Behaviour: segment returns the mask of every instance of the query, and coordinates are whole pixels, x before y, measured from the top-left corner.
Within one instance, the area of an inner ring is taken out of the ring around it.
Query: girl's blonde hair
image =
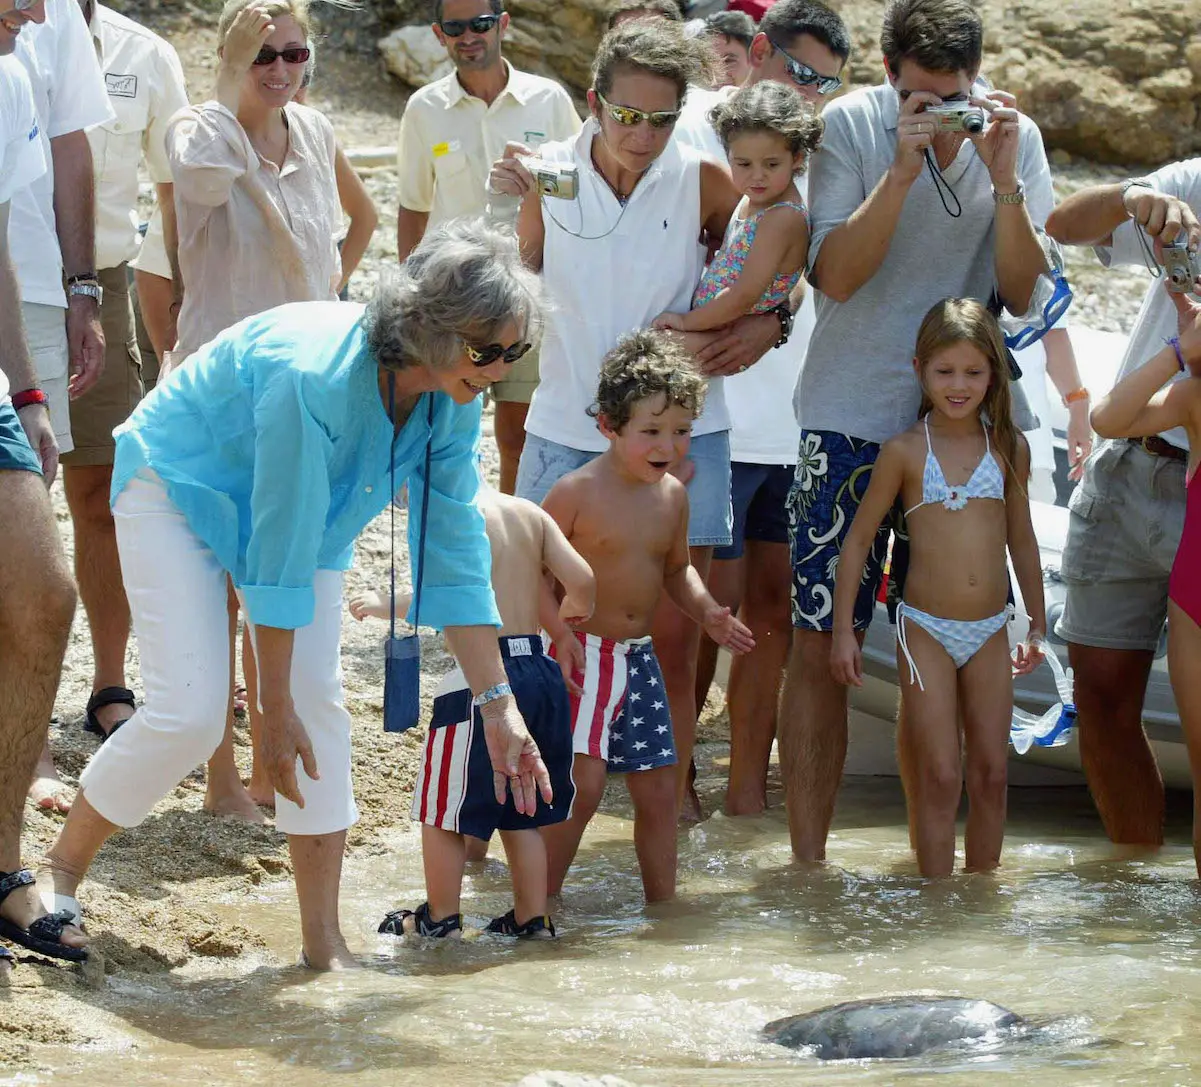
[[[218,46],[223,45],[233,22],[239,13],[253,3],[263,8],[269,16],[290,15],[297,23],[305,40],[311,39],[311,21],[309,9],[309,0],[226,0],[218,22]]]
[[[944,349],[959,343],[971,343],[985,358],[990,366],[991,380],[980,409],[993,430],[993,444],[1005,463],[1009,472],[1013,472],[1019,446],[1023,440],[1014,422],[1010,379],[1009,356],[998,322],[986,306],[974,299],[947,298],[934,305],[924,317],[918,332],[915,353],[919,366],[919,380],[922,386],[922,400],[918,415],[926,415],[934,405],[925,390],[925,371],[933,356]],[[1023,487],[1028,479],[1015,479]]]

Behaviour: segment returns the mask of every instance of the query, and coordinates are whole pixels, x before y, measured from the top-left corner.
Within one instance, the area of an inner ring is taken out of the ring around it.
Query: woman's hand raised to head
[[[244,76],[251,67],[266,40],[275,30],[273,20],[264,7],[255,4],[251,4],[237,14],[229,28],[221,49],[221,67],[232,75]]]
[[[554,799],[548,771],[535,742],[529,732],[514,699],[510,696],[487,704],[481,711],[487,747],[493,769],[495,792],[498,803],[504,804],[507,790],[511,791],[517,811],[527,816],[536,812],[538,794],[549,805]]]

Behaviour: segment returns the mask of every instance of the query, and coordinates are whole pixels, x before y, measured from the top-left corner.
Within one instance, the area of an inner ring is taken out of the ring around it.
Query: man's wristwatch
[[[788,343],[793,327],[793,315],[788,303],[782,303],[769,310],[772,314],[776,315],[780,323],[780,337],[774,346],[778,348]]]
[[[1025,188],[1023,182],[1018,180],[1016,192],[1010,193],[999,193],[994,186],[993,191],[994,200],[996,204],[1017,205],[1025,204]]]
[[[510,697],[514,694],[508,682],[494,685],[474,697],[472,703],[474,707],[481,708],[490,703],[506,697]]]
[[[103,291],[98,281],[94,279],[87,279],[79,277],[72,277],[72,280],[68,282],[67,293],[69,297],[81,296],[93,298],[99,306],[102,301]]]

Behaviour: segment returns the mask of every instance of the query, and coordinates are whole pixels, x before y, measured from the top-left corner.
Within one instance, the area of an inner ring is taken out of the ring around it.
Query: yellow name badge
[[[456,139],[451,141],[441,142],[432,146],[432,154],[435,159],[443,157],[450,153],[459,151],[461,146],[460,141]]]

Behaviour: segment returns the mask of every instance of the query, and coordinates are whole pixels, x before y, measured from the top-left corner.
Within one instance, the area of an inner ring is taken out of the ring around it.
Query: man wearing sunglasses
[[[1038,128],[1015,110],[1013,97],[977,83],[982,56],[983,22],[967,0],[891,0],[880,37],[888,82],[848,94],[827,108],[825,135],[811,167],[810,283],[816,288],[816,321],[794,402],[803,435],[789,504],[793,575],[792,621],[795,629],[780,708],[779,743],[793,851],[802,861],[822,860],[846,752],[848,696],[829,671],[833,575],[845,532],[864,490],[880,444],[913,423],[921,399],[911,364],[917,328],[928,307],[946,296],[988,300],[995,291],[1011,314],[1024,314],[1046,261],[1037,233],[1052,206],[1050,175]],[[939,131],[923,110],[946,101],[977,105],[989,115],[983,130],[976,133]],[[856,609],[855,626],[862,636],[871,620],[889,535],[886,525],[878,535]]]
[[[7,235],[11,198],[46,172],[46,165],[31,87],[23,66],[11,56],[19,37],[45,18],[41,0],[0,0],[0,511],[0,710],[0,917],[3,941],[28,945],[48,937],[49,944],[61,944],[65,926],[48,919],[21,861],[21,836],[26,792],[42,748],[56,693],[76,597],[47,492],[57,460],[57,449],[46,406],[35,397],[20,411],[11,402],[10,389],[36,390],[37,381],[22,325],[18,281],[9,255]],[[13,966],[12,951],[0,941],[0,989]],[[74,929],[65,941],[75,941]]]
[[[552,80],[515,69],[502,56],[502,41],[510,19],[500,0],[441,0],[434,4],[434,32],[456,70],[412,94],[401,120],[398,152],[400,191],[397,232],[399,258],[403,261],[430,227],[452,218],[483,215],[487,210],[486,184],[490,166],[511,140],[536,150],[541,143],[572,138],[582,125],[568,92]],[[491,389],[496,404],[495,435],[501,459],[500,490],[511,494],[524,441],[524,422],[538,377],[537,351],[529,354]]]

